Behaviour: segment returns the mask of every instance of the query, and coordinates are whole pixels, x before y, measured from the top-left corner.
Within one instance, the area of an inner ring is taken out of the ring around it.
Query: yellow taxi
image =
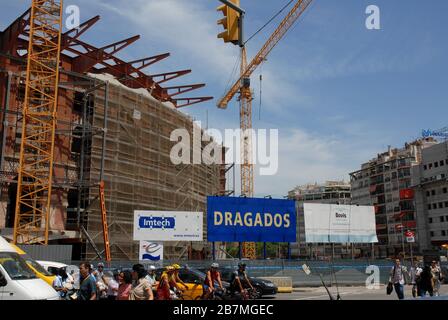
[[[206,275],[203,273],[197,270],[189,268],[180,268],[179,271],[179,276],[182,281],[186,284],[187,288],[181,296],[181,300],[196,300],[200,299],[203,294],[203,285]],[[161,275],[165,268],[160,268],[156,270],[157,280],[160,280]]]
[[[15,245],[11,243],[10,245],[16,250],[17,254],[18,254],[26,261],[28,265],[38,278],[39,278],[45,281],[45,282],[51,286],[53,285],[53,282],[56,277],[56,276],[51,274],[46,270],[38,263],[34,260],[25,252],[21,249]]]

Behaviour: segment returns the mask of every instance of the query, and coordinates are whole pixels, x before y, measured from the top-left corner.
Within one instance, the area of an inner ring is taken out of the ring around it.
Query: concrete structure
[[[299,242],[291,245],[291,256],[306,257],[332,256],[334,247],[334,255],[338,257],[351,256],[352,252],[352,248],[346,245],[334,244],[336,245],[312,244],[306,244],[305,234],[304,209],[303,203],[342,204],[351,204],[350,183],[342,181],[328,181],[324,184],[308,184],[303,186],[299,186],[288,192],[288,199],[296,200],[296,204],[298,215],[297,233]]]
[[[389,148],[386,152],[377,155],[377,157],[363,164],[361,170],[350,173],[351,180],[352,202],[354,204],[375,206],[377,232],[379,243],[375,247],[375,257],[382,257],[396,256],[404,251],[409,255],[409,247],[404,241],[403,234],[405,230],[417,230],[416,212],[414,201],[414,193],[412,187],[412,169],[421,163],[422,155],[422,150],[437,143],[433,138],[426,138],[405,144],[404,148],[398,149]],[[418,251],[418,245],[414,244],[414,251]]]
[[[181,107],[210,100],[212,97],[187,98],[179,97],[184,93],[201,88],[203,84],[179,86],[164,86],[167,82],[191,72],[186,70],[154,75],[145,74],[142,70],[168,57],[169,53],[129,62],[121,60],[115,54],[138,40],[138,36],[98,48],[79,39],[82,35],[99,20],[98,16],[81,24],[80,28],[63,33],[55,152],[54,177],[50,218],[50,239],[52,244],[73,244],[73,260],[94,259],[103,249],[102,226],[98,198],[99,182],[104,180],[112,259],[136,259],[138,255],[138,243],[132,241],[133,210],[205,211],[206,195],[224,195],[226,169],[221,165],[174,165],[170,160],[170,150],[177,142],[170,141],[171,131],[184,127],[193,138],[193,131],[202,133],[189,116],[177,110]],[[29,9],[0,34],[0,104],[1,108],[0,145],[1,156],[0,171],[0,228],[3,236],[11,238],[14,221],[18,160],[21,138],[21,124],[30,13]],[[188,257],[200,259],[206,257],[209,247],[204,243],[178,243],[165,243],[166,259],[176,259]],[[195,146],[191,154],[201,152],[207,143],[202,142]]]
[[[412,168],[412,185],[415,191],[415,201],[417,213],[417,235],[419,247],[424,251],[441,251],[442,256],[446,254],[446,249],[441,250],[441,246],[448,243],[448,142],[443,142],[422,150],[422,160],[420,164]]]

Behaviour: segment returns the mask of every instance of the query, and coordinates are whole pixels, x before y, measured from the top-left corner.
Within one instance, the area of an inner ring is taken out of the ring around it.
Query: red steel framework
[[[77,28],[63,33],[61,39],[61,60],[69,60],[72,66],[72,71],[82,74],[89,73],[108,73],[117,78],[122,84],[135,89],[143,88],[148,90],[154,98],[162,102],[170,102],[177,108],[184,107],[212,100],[211,96],[189,97],[179,97],[179,95],[203,88],[205,84],[180,85],[163,87],[161,85],[167,82],[191,73],[191,69],[148,75],[142,70],[169,57],[171,53],[166,53],[126,62],[115,55],[141,38],[139,35],[134,36],[99,48],[80,39],[86,32],[100,20],[100,16],[96,16],[84,22]],[[28,49],[30,34],[30,19],[31,9],[29,9],[0,34],[0,52],[6,52],[12,56],[22,58],[27,57],[18,55],[19,51]]]

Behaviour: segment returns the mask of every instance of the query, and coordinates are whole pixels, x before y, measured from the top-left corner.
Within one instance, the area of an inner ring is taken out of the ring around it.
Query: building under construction
[[[52,202],[50,216],[50,243],[73,244],[73,259],[94,259],[104,251],[99,197],[99,181],[105,181],[106,203],[112,259],[137,259],[139,243],[132,241],[134,210],[205,211],[206,196],[223,194],[225,190],[225,165],[174,165],[170,159],[170,151],[176,142],[169,141],[172,131],[182,127],[192,133],[195,125],[192,118],[176,109],[207,101],[212,97],[182,98],[183,94],[202,88],[203,84],[172,86],[166,85],[169,81],[188,74],[192,70],[185,70],[149,75],[142,70],[167,58],[171,54],[167,53],[129,62],[121,60],[116,54],[138,40],[138,36],[100,47],[81,41],[81,36],[99,20],[98,16],[83,23],[79,28],[66,32],[62,36],[57,122],[54,157]],[[22,124],[22,110],[25,92],[25,79],[29,33],[30,11],[27,11],[0,34],[0,81],[1,125],[0,150],[1,154],[0,227],[3,236],[11,238],[13,233]],[[206,257],[208,249],[206,243],[165,243],[165,259],[180,258],[200,259]]]

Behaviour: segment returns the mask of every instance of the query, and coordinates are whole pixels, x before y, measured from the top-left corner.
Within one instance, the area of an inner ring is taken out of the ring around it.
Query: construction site
[[[138,242],[133,241],[132,234],[134,210],[205,211],[207,195],[221,195],[226,193],[226,165],[174,165],[170,159],[170,151],[176,142],[170,141],[171,131],[183,127],[191,133],[196,125],[191,117],[177,109],[208,101],[212,97],[183,97],[187,93],[203,88],[204,84],[170,86],[168,81],[187,75],[191,70],[171,71],[161,74],[147,74],[143,70],[168,58],[169,52],[133,61],[122,61],[116,54],[138,40],[136,36],[108,45],[85,43],[81,37],[101,19],[96,16],[75,29],[62,33],[60,44],[59,79],[56,97],[57,101],[57,118],[54,135],[53,163],[40,168],[53,168],[49,218],[41,224],[48,223],[48,244],[67,244],[73,246],[72,260],[93,260],[104,254],[103,226],[101,217],[100,185],[103,181],[111,255],[114,260],[136,260],[138,255]],[[1,236],[14,240],[14,233],[21,146],[24,139],[24,103],[31,93],[27,91],[27,62],[29,46],[31,8],[0,33],[1,168],[0,221]],[[210,247],[204,242],[190,243],[164,243],[166,259],[206,259],[210,254]],[[22,176],[22,183],[31,181]]]

